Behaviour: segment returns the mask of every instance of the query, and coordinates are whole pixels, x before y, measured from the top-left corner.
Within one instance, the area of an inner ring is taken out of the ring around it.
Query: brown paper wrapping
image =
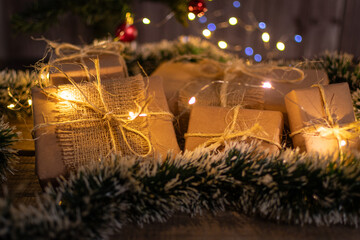
[[[56,125],[44,128],[40,128],[35,131],[35,144],[36,170],[41,186],[45,187],[49,182],[56,183],[56,178],[62,175],[65,176],[68,172],[64,164],[62,157],[62,150],[59,145],[57,137],[55,133]],[[152,116],[148,116],[148,128],[152,145],[154,149],[154,155],[162,154],[162,158],[165,158],[168,151],[172,150],[174,154],[178,153],[180,150],[177,143],[175,133],[173,128],[172,121],[167,118]],[[56,122],[57,120],[54,113],[57,102],[49,99],[39,88],[32,88],[33,110],[34,126],[47,122]],[[165,96],[163,92],[162,81],[160,78],[150,78],[148,92],[150,94],[154,96],[153,100],[148,107],[149,112],[162,111],[168,111],[168,108]],[[48,91],[55,91],[55,88],[47,88]],[[107,80],[104,78],[103,82]],[[96,158],[100,156],[93,156]]]
[[[285,96],[286,109],[288,113],[291,132],[294,132],[312,124],[321,123],[326,116],[322,102],[320,92],[317,87],[293,90]],[[332,84],[323,87],[325,92],[326,102],[328,103],[331,114],[335,121],[338,125],[355,122],[355,118],[350,90],[347,83],[340,83],[338,84]],[[313,136],[306,134],[297,134],[292,138],[294,147],[299,147],[301,151],[305,151],[309,152],[313,151],[323,153],[329,153],[339,149],[336,137],[329,137]],[[358,139],[354,139],[348,141],[346,148],[358,148]]]
[[[96,74],[94,63],[90,60],[98,57],[100,62],[100,74],[103,78],[108,75],[112,76],[123,77],[127,77],[127,71],[122,64],[122,62],[119,56],[115,54],[100,54],[96,55],[88,56],[82,58],[56,62],[53,66],[59,67],[63,71],[76,82],[78,83],[86,81],[94,81]],[[63,84],[69,84],[69,82],[62,72],[55,70],[49,75],[51,85],[57,86]],[[90,79],[88,79],[85,71],[80,64],[81,63],[85,64],[88,68],[90,75]]]
[[[304,78],[302,81],[291,83],[287,83],[271,82],[274,89],[264,89],[265,93],[264,94],[264,109],[268,110],[279,111],[283,112],[285,117],[287,117],[287,113],[284,98],[284,96],[293,90],[299,89],[308,88],[315,84],[329,85],[329,81],[328,77],[325,71],[321,70],[304,70]],[[282,79],[295,79],[297,76],[295,71],[288,71],[290,72],[285,72],[280,75]]]
[[[281,144],[281,138],[283,127],[283,117],[281,112],[244,109],[240,109],[238,117],[236,121],[238,129],[242,131],[251,128],[255,123],[259,124],[264,132],[254,134],[257,136],[266,138],[277,143]],[[191,112],[188,133],[215,133],[213,134],[223,133],[225,129],[229,124],[232,118],[231,108],[203,106],[194,106]],[[211,137],[198,137],[192,136],[186,138],[185,145],[185,149],[192,150],[206,142]],[[279,148],[275,145],[264,141],[258,146],[262,149],[267,149],[271,152],[276,152]],[[249,138],[247,141],[253,140],[255,138]],[[233,139],[228,141],[233,141]]]
[[[183,88],[188,84],[195,81],[209,81],[223,79],[223,77],[225,66],[213,60],[206,59],[195,63],[191,62],[166,62],[160,65],[152,74],[152,76],[160,76],[164,79],[163,84],[166,97],[168,101],[169,107],[171,112],[176,116],[179,114],[178,106],[179,96],[179,90]]]

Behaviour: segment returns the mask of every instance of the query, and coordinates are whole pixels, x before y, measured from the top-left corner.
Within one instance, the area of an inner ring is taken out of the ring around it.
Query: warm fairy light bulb
[[[151,23],[150,19],[146,18],[143,18],[142,20],[143,24],[147,24],[146,25]]]
[[[262,34],[262,38],[263,42],[269,42],[270,41],[270,37],[269,33],[265,32]]]
[[[7,106],[7,108],[12,109],[16,106],[13,104],[11,104]]]
[[[204,29],[202,33],[206,38],[209,38],[211,35],[211,31],[207,29]]]
[[[32,100],[30,99],[28,99],[28,105],[31,106],[32,104]]]
[[[271,83],[269,82],[263,82],[262,87],[265,88],[271,89],[272,87]]]
[[[196,17],[197,16],[193,13],[192,12],[188,13],[188,19],[191,21],[195,19]]]
[[[196,102],[196,98],[194,96],[192,97],[191,97],[188,103],[190,104],[188,105],[191,105],[195,103]]]
[[[342,147],[346,145],[347,144],[345,140],[341,140],[340,143],[341,148]]]
[[[233,17],[229,18],[229,24],[231,25],[235,25],[239,22],[238,21],[236,17]]]
[[[143,117],[148,115],[144,113],[143,113],[139,115],[138,114],[138,113],[135,114],[134,112],[130,111],[129,114],[128,120],[129,118],[129,120],[133,120],[138,116]]]
[[[285,49],[285,44],[282,42],[277,42],[276,46],[279,51],[284,51]]]
[[[74,98],[70,91],[64,90],[60,92],[59,95],[62,99],[67,100],[74,100]]]
[[[220,41],[219,40],[218,45],[221,49],[226,49],[227,47],[227,43],[224,41]]]
[[[48,80],[49,78],[49,73],[44,74],[46,73],[41,73],[40,78],[43,80]]]

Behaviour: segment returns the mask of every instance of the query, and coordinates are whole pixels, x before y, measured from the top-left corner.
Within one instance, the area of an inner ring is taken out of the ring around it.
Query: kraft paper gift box
[[[77,169],[79,166],[89,164],[89,161],[97,160],[101,157],[105,157],[111,150],[109,131],[106,127],[107,122],[100,124],[96,121],[84,126],[55,125],[62,117],[61,109],[58,105],[64,104],[62,100],[56,100],[50,97],[38,88],[32,88],[34,125],[35,127],[35,139],[36,171],[41,185],[44,187],[49,183],[56,183],[56,178],[62,175],[65,176],[72,170]],[[172,123],[172,119],[166,114],[169,111],[162,86],[162,80],[159,78],[150,78],[148,88],[148,93],[152,96],[152,100],[149,105],[147,111],[148,116],[139,116],[133,121],[140,121],[140,124],[134,122],[135,126],[130,122],[126,127],[132,127],[137,131],[141,131],[144,135],[148,134],[152,149],[150,157],[162,155],[163,160],[170,149],[175,154],[180,152],[176,139]],[[138,76],[130,78],[112,78],[101,80],[109,94],[104,95],[105,102],[108,100],[116,103],[123,102],[127,105],[131,105],[124,111],[125,113],[133,108],[133,103],[129,102],[128,98],[133,99],[137,96],[144,97],[144,82],[142,76]],[[146,152],[148,147],[144,139],[139,139],[138,135],[129,131],[125,133],[129,142],[135,151]],[[128,150],[122,138],[120,138],[116,128],[115,133],[118,141],[116,145],[120,148],[124,155],[133,155]],[[52,87],[44,89],[48,92],[55,93],[60,90],[66,90],[70,85],[63,85],[56,88]],[[71,134],[75,134],[80,131],[82,135],[76,136],[75,140],[68,142],[67,139]],[[72,156],[80,153],[81,160],[75,163],[71,162]],[[56,123],[54,125],[36,128],[36,126],[48,123]],[[107,105],[110,111],[116,113],[116,106]],[[81,88],[87,89],[90,83],[80,84]],[[92,117],[106,118],[93,113],[91,113]],[[120,92],[111,92],[113,89],[120,89]],[[129,89],[136,93],[128,95]],[[113,124],[114,119],[110,119],[108,123]],[[78,116],[71,119],[75,121],[78,120]],[[104,144],[108,146],[105,150],[103,148]],[[150,115],[155,112],[160,115]],[[146,124],[138,129],[141,124]],[[145,149],[140,148],[145,144]],[[80,116],[85,112],[79,112]],[[82,153],[87,157],[83,158]],[[97,98],[94,102],[99,102]],[[61,114],[56,114],[59,110]],[[131,117],[130,111],[128,116]],[[80,144],[76,142],[80,140]]]
[[[229,134],[235,134],[249,130],[248,135],[241,136],[228,139],[225,141],[244,141],[246,136],[247,136],[246,141],[251,141],[255,139],[263,139],[259,146],[260,149],[264,150],[268,150],[273,153],[277,152],[281,146],[281,139],[283,127],[283,117],[281,112],[273,111],[256,110],[248,109],[238,109],[237,117],[235,114],[235,108],[218,107],[204,106],[194,106],[191,111],[188,131],[185,137],[185,150],[193,150],[198,147],[204,145],[209,140],[223,134],[233,124],[234,116],[236,117],[235,123],[233,128]],[[250,130],[257,126],[258,126],[258,129]],[[199,136],[204,134],[208,136]]]
[[[296,79],[298,73],[294,71],[281,71],[275,74],[279,77],[284,80],[284,82],[275,82],[271,81],[271,86],[272,84],[273,89],[264,89],[264,109],[268,110],[279,111],[283,112],[286,119],[287,113],[284,98],[284,96],[293,90],[299,89],[308,88],[315,84],[329,85],[329,81],[328,77],[325,71],[321,70],[305,69],[307,70],[301,70],[304,72],[304,76],[303,80],[296,82],[290,83],[286,82],[287,79]]]
[[[334,130],[329,124],[332,118],[335,125],[342,126],[347,124],[354,123],[356,119],[354,113],[350,91],[347,83],[340,83],[323,86],[328,114],[319,88],[317,87],[293,90],[285,96],[285,101],[288,114],[291,132],[296,134],[292,138],[294,147],[299,147],[301,151],[325,153],[331,153],[337,150],[359,149],[359,141],[358,137],[351,139],[339,139],[332,134],[325,134],[321,132],[329,127]],[[345,145],[342,148],[339,144]],[[310,131],[302,131],[308,129]],[[320,130],[315,131],[316,128]],[[331,119],[328,118],[329,114]]]
[[[205,82],[222,79],[224,75],[225,65],[210,59],[204,59],[197,62],[176,62],[172,61],[161,64],[150,76],[161,76],[164,80],[163,82],[165,94],[168,101],[169,107],[171,112],[176,116],[179,114],[178,106],[179,96],[179,90],[185,87],[190,83],[198,81]]]

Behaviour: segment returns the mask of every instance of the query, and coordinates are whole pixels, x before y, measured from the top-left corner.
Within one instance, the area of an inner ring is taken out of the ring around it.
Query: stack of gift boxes
[[[285,146],[282,144],[284,124],[290,128],[294,147],[299,147],[301,151],[326,153],[358,149],[358,131],[349,88],[346,83],[330,84],[324,71],[275,68],[259,74],[259,69],[253,72],[259,75],[247,74],[251,70],[241,71],[229,71],[230,67],[209,61],[194,63],[179,63],[169,62],[160,66],[150,78],[138,76],[128,77],[127,69],[121,55],[114,50],[114,54],[86,46],[87,51],[72,52],[69,56],[62,55],[51,60],[48,66],[42,70],[50,72],[49,86],[32,89],[34,123],[35,127],[36,171],[40,181],[43,186],[61,176],[66,176],[71,171],[101,159],[109,159],[114,152],[124,156],[133,155],[149,159],[170,157],[169,150],[175,155],[180,152],[174,129],[173,123],[180,124],[178,133],[185,139],[184,150],[193,150],[199,147],[219,152],[227,142],[237,141],[255,142],[260,150],[276,153]],[[196,69],[196,73],[192,74],[185,69]]]

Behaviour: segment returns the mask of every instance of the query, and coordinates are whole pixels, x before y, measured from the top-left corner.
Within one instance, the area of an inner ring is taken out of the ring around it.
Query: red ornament
[[[120,41],[125,42],[130,42],[136,39],[138,32],[135,26],[131,24],[131,25],[127,23],[122,23],[124,24],[120,24],[116,30],[116,36]]]
[[[188,10],[193,13],[199,17],[203,16],[204,14],[207,10],[205,2],[205,0],[191,0],[188,5]]]

